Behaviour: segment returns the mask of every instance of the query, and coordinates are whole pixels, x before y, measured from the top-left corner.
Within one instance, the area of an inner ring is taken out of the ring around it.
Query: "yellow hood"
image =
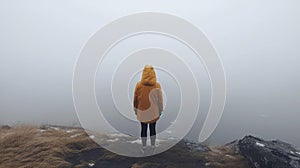
[[[145,65],[144,69],[143,70],[141,82],[144,85],[155,85],[156,83],[156,76],[153,66],[149,65]]]

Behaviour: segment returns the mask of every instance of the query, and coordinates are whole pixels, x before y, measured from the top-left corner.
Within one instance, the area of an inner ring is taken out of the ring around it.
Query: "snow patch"
[[[60,130],[60,128],[52,126],[48,127],[55,130]]]
[[[166,139],[171,140],[177,140],[177,138],[173,137],[169,137]]]
[[[261,147],[265,147],[265,145],[261,143],[257,142],[256,141],[256,145]]]
[[[79,136],[83,134],[79,133],[77,134],[71,135],[70,138],[74,138]]]
[[[127,141],[128,142],[134,144],[134,143],[141,144],[142,144],[141,139],[135,139],[137,140]],[[166,141],[166,140],[159,139],[155,139],[157,140],[155,141],[158,146],[161,142]],[[151,143],[149,137],[147,140],[147,144],[150,144]]]
[[[300,155],[300,152],[295,152],[299,155]]]
[[[48,130],[40,129],[39,128],[39,132],[44,132]]]
[[[90,167],[92,167],[96,164],[92,163],[88,163],[89,168]]]
[[[132,141],[127,141],[133,144],[134,143],[141,144],[141,139],[137,139]]]
[[[166,133],[171,134],[172,132],[173,131],[167,130]]]
[[[113,138],[120,137],[130,137],[130,136],[125,134],[119,133],[110,133],[112,134],[108,134],[108,136]]]
[[[211,165],[211,163],[205,163],[205,166],[207,166]]]
[[[77,130],[71,129],[70,130],[66,130],[66,133],[71,133]]]
[[[96,137],[93,135],[88,136],[92,139],[94,139]]]
[[[106,140],[109,142],[115,142],[119,140],[119,138],[114,138],[116,139],[112,139]]]

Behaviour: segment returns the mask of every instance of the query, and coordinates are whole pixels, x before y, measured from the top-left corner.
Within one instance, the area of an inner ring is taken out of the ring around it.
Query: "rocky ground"
[[[88,167],[137,168],[166,167],[170,168],[175,167],[183,167],[187,168],[191,167],[240,168],[257,167],[255,168],[283,167],[299,168],[300,152],[290,145],[280,141],[265,141],[256,137],[248,136],[240,140],[238,140],[223,146],[207,146],[186,140],[181,141],[170,149],[164,152],[153,156],[141,157],[128,157],[115,154],[101,147],[92,140],[95,136],[86,134],[81,128],[50,126],[34,127],[36,126],[18,126],[14,127],[4,126],[0,129],[0,167],[58,167]],[[105,135],[105,140],[117,143],[122,137],[116,134]],[[128,142],[136,147],[140,146],[140,141],[126,137]]]
[[[249,135],[238,141],[234,144],[235,148],[236,148],[237,152],[244,156],[251,163],[252,167],[259,168],[299,168],[300,166],[300,154],[299,150],[296,149],[290,144],[277,140],[268,141],[252,136]]]

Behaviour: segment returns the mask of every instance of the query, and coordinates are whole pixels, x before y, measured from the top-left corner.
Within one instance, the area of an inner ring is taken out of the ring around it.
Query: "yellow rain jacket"
[[[160,114],[163,110],[163,101],[161,88],[160,84],[156,81],[156,75],[154,69],[151,65],[146,65],[143,70],[142,77],[141,81],[136,84],[134,95],[134,102],[133,102],[135,113],[136,111],[137,118],[140,122],[147,123],[151,123],[156,122],[159,118]]]

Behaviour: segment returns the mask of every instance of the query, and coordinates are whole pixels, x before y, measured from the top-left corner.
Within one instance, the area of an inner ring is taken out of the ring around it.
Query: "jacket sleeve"
[[[163,110],[163,101],[162,90],[160,85],[158,82],[157,86],[158,90],[158,104],[159,112],[161,113]]]
[[[134,94],[134,98],[133,105],[135,113],[137,113],[138,105],[139,101],[138,103],[139,89],[139,83],[137,83],[135,89]]]

